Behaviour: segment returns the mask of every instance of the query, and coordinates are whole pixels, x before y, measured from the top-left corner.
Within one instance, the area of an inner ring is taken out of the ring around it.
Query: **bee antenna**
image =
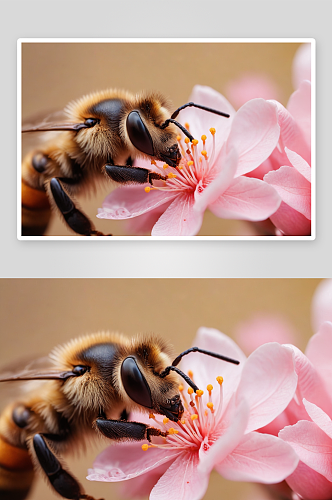
[[[178,365],[182,358],[184,356],[192,352],[197,352],[228,362],[238,365],[241,363],[239,361],[232,358],[227,357],[220,354],[209,351],[197,347],[193,347],[179,354],[176,359],[171,363],[173,367]]]
[[[165,378],[168,374],[169,376],[170,371],[174,371],[180,375],[194,391],[195,392],[200,389],[194,384],[194,383],[189,376],[188,376],[183,372],[181,370],[174,366],[168,366],[160,373],[155,373],[158,377]]]
[[[168,119],[162,124],[160,126],[161,129],[165,129],[169,124],[169,123],[173,123],[174,124],[188,137],[191,142],[195,139],[194,138],[185,127],[178,122],[172,118],[171,118],[169,119]]]

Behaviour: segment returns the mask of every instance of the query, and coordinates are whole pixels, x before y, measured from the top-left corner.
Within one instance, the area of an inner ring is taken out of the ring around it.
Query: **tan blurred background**
[[[229,81],[240,77],[245,73],[257,73],[271,79],[276,87],[278,96],[271,94],[270,98],[278,98],[285,106],[293,90],[291,82],[291,68],[293,58],[299,43],[24,43],[22,47],[22,120],[60,110],[70,101],[78,98],[87,93],[108,88],[123,88],[133,92],[144,90],[159,90],[171,99],[175,108],[187,102],[194,84],[209,85],[225,95]],[[95,216],[105,197],[114,186],[106,179],[103,187],[89,199],[80,197],[79,204],[95,223],[100,231],[117,235],[126,235],[124,222],[99,220]],[[252,234],[252,228],[244,222],[225,221],[206,212],[202,228],[199,235],[240,235]],[[47,235],[73,235],[58,217],[54,217],[48,231]]]
[[[313,332],[310,323],[310,305],[313,294],[320,280],[316,279],[1,279],[0,284],[0,312],[1,334],[0,367],[26,356],[31,357],[45,355],[56,345],[79,335],[100,330],[113,330],[123,332],[130,336],[138,332],[156,332],[173,344],[175,353],[181,352],[192,344],[196,331],[200,326],[213,327],[233,337],[238,324],[251,318],[254,313],[261,312],[280,315],[294,327],[298,335],[297,345],[303,350]],[[107,443],[100,443],[84,457],[65,459],[73,473],[82,480],[87,493],[106,500],[120,500],[119,486],[102,483],[90,483],[85,480],[86,473],[98,451],[106,447]],[[261,500],[259,488],[253,484],[233,483],[224,480],[214,472],[204,500],[244,500],[249,498]],[[58,498],[39,477],[30,496],[31,500],[52,500]],[[1,384],[0,395],[2,406],[8,397],[7,389]]]

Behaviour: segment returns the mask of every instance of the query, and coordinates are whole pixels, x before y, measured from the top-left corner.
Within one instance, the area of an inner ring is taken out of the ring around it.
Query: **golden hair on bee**
[[[65,107],[63,120],[45,121],[36,126],[23,129],[24,133],[58,131],[48,141],[42,142],[22,159],[22,235],[40,235],[45,232],[51,215],[51,209],[60,215],[69,228],[77,234],[89,236],[104,235],[95,229],[91,221],[79,208],[74,199],[75,194],[92,192],[100,180],[107,178],[119,184],[144,184],[167,179],[163,174],[133,165],[135,158],[147,158],[151,160],[160,160],[176,170],[180,162],[181,156],[177,138],[179,128],[192,142],[193,136],[175,119],[183,107],[192,106],[213,113],[228,117],[225,113],[194,103],[186,103],[171,113],[171,102],[159,92],[144,92],[133,94],[124,90],[110,89],[89,94],[71,102]]]
[[[177,367],[182,357],[192,352],[199,352],[226,361],[238,364],[236,360],[194,347],[183,352],[172,361],[172,350],[168,343],[153,335],[138,335],[130,339],[119,333],[99,332],[77,338],[53,349],[49,356],[49,363],[42,367],[40,363],[20,372],[1,375],[0,382],[36,380],[43,381],[41,387],[27,392],[5,408],[0,417],[0,497],[5,500],[23,500],[27,496],[34,477],[33,469],[40,471],[54,490],[65,498],[95,500],[86,494],[80,484],[62,463],[61,454],[84,447],[86,440],[94,435],[104,436],[114,441],[135,441],[150,440],[152,436],[167,436],[161,430],[140,422],[131,421],[128,416],[131,410],[158,413],[173,421],[178,421],[184,411],[179,392],[179,375],[195,390],[199,390],[192,380]]]

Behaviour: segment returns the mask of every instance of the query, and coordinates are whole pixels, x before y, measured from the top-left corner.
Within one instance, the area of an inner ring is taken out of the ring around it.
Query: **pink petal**
[[[258,167],[262,162],[268,158],[276,146],[279,138],[279,128],[277,120],[276,108],[272,103],[261,99],[253,99],[241,107],[234,118],[229,136],[226,144],[227,150],[234,148],[238,151],[239,157],[238,166],[236,175],[239,176],[249,172]]]
[[[313,422],[317,424],[320,429],[322,429],[332,440],[332,423],[331,419],[321,408],[305,399],[304,398],[303,403],[309,415]]]
[[[305,500],[330,500],[332,496],[332,483],[327,480],[324,476],[316,472],[300,461],[298,466],[294,473],[287,478],[287,482],[291,488]]]
[[[257,429],[266,425],[279,415],[285,409],[292,398],[296,389],[297,381],[297,376],[294,370],[294,363],[292,350],[276,343],[269,343],[260,347],[253,353],[249,357],[243,368],[240,383],[237,390],[237,399],[246,398],[250,404],[250,416],[246,433]]]
[[[295,168],[287,166],[282,166],[276,171],[271,171],[264,176],[264,181],[274,187],[284,202],[292,208],[303,215],[308,219],[311,220],[311,185]]]
[[[202,224],[203,217],[203,213],[193,210],[194,204],[194,197],[192,193],[185,192],[180,195],[176,193],[176,198],[165,211],[153,228],[151,235],[154,236],[187,236],[196,235],[199,231]]]
[[[300,85],[303,80],[307,80],[311,81],[311,44],[307,43],[301,45],[297,51],[293,60],[292,75],[292,79],[293,87],[297,89]]]
[[[299,173],[303,175],[308,182],[311,182],[311,168],[307,162],[300,156],[296,153],[292,151],[287,148],[285,148],[285,152],[286,152],[288,158],[293,166]]]
[[[303,397],[318,405],[327,412],[332,414],[332,400],[329,396],[316,369],[310,361],[297,347],[289,345],[288,348],[292,349],[294,357],[295,369],[298,376],[298,382],[296,392],[296,402],[286,409],[287,413],[295,412],[296,421],[299,420],[308,420],[307,413],[302,404]]]
[[[302,462],[303,462],[317,472],[321,474],[330,481],[332,480],[331,456],[332,452],[332,441],[315,423],[308,421],[300,421],[294,425],[286,427],[279,432],[279,437],[289,443],[293,448]]]
[[[195,108],[186,108],[180,112],[178,119],[183,124],[188,122],[190,126],[190,131],[195,138],[199,140],[204,133],[208,138],[208,141],[212,141],[209,129],[212,127],[216,129],[216,153],[218,151],[228,136],[232,120],[235,114],[235,110],[223,95],[208,86],[195,85],[188,101],[199,104],[230,114],[231,118],[225,118],[209,112]]]
[[[200,211],[205,211],[207,207],[213,203],[229,186],[234,178],[237,167],[238,155],[235,149],[233,149],[226,155],[222,155],[215,161],[216,165],[219,162],[222,166],[220,172],[214,180],[204,189],[200,195],[195,195],[195,202],[194,209]]]
[[[199,470],[203,472],[210,472],[216,465],[221,463],[239,444],[243,439],[249,416],[249,406],[247,401],[243,399],[237,406],[233,399],[227,409],[226,422],[227,427],[221,436],[211,446],[208,451],[204,453],[200,452],[200,459]]]
[[[137,444],[128,443],[121,443],[121,445],[113,445],[105,449],[96,459],[94,463],[94,468],[89,470],[88,480],[94,481],[115,482],[132,479],[142,474],[145,474],[154,469],[167,462],[172,461],[181,453],[181,450],[167,450],[155,448],[151,448],[146,451],[142,451],[141,443]]]
[[[298,463],[298,459],[292,448],[284,443],[278,437],[252,432],[243,437],[240,443],[234,451],[226,457],[224,461],[216,466],[216,469],[224,478],[235,481],[247,481],[258,482],[268,484],[281,482],[294,471]]]
[[[177,193],[165,191],[153,190],[148,193],[146,193],[143,186],[130,186],[128,187],[120,187],[110,193],[105,199],[103,203],[103,208],[99,209],[98,218],[115,219],[127,219],[141,215],[173,199],[177,196]]]
[[[299,127],[303,134],[306,143],[311,149],[311,83],[307,81],[303,81],[300,86],[299,89],[292,94],[288,103],[287,108],[296,121]]]
[[[332,279],[326,279],[322,280],[316,289],[312,301],[312,321],[313,329],[315,332],[319,330],[321,325],[325,322],[328,321],[332,322]]]
[[[177,458],[158,482],[153,489],[150,496],[150,500],[169,500],[173,498],[177,500],[200,500],[204,495],[208,486],[209,474],[198,470],[198,453],[184,453],[179,457]]]
[[[167,202],[166,204],[163,204],[150,211],[145,213],[140,216],[128,219],[126,225],[126,230],[127,234],[142,235],[151,234],[152,229],[160,217],[165,211],[168,207],[171,202]]]
[[[272,99],[280,100],[280,93],[278,88],[274,81],[264,74],[250,73],[244,73],[239,78],[229,81],[226,86],[226,94],[237,109],[239,108],[248,101],[255,98]]]
[[[222,375],[224,379],[223,388],[224,393],[223,395],[224,407],[226,407],[239,382],[243,365],[246,359],[244,354],[234,341],[224,334],[215,329],[202,327],[198,331],[194,341],[193,345],[209,351],[215,352],[240,361],[240,365],[236,365],[223,361],[198,353],[191,353],[184,357],[181,362],[181,368],[186,374],[189,370],[193,371],[195,380],[203,391],[208,384],[214,384],[217,376]]]
[[[294,209],[282,201],[279,208],[270,218],[273,223],[284,235],[289,236],[307,236],[311,234],[311,221]]]
[[[234,333],[237,341],[248,355],[264,343],[273,342],[277,342],[281,344],[286,343],[291,343],[295,344],[298,336],[292,325],[281,316],[271,314],[257,313],[249,319],[239,323],[236,325]]]
[[[155,469],[152,470],[147,473],[130,480],[124,481],[121,485],[121,497],[126,498],[141,499],[142,497],[149,496],[153,488],[159,480],[169,467],[169,462],[163,464]]]
[[[273,214],[279,207],[281,200],[275,189],[259,179],[255,179],[242,176],[233,180],[227,190],[213,203],[208,207],[216,216],[227,219],[237,219],[255,221],[265,220]]]
[[[278,146],[281,150],[283,152],[286,147],[291,150],[296,152],[310,164],[311,160],[310,145],[306,141],[304,136],[296,120],[290,113],[283,105],[276,101],[271,101],[271,103],[274,103],[276,107],[278,115],[278,121],[280,128],[280,136]]]
[[[322,324],[318,333],[311,338],[306,349],[306,355],[315,367],[321,377],[326,388],[330,395],[332,392],[332,365],[331,361],[332,343],[332,323],[328,322]]]

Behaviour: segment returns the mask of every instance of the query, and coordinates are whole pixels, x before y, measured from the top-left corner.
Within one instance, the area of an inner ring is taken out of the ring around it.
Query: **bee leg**
[[[35,454],[40,465],[52,486],[57,493],[64,498],[72,500],[79,500],[81,499],[94,500],[93,497],[84,494],[81,486],[77,480],[62,467],[58,459],[49,447],[43,435],[41,434],[34,435],[32,443]]]
[[[156,172],[153,172],[147,169],[143,168],[128,166],[124,166],[107,164],[105,167],[105,171],[110,178],[114,181],[121,184],[143,184],[148,183],[153,184],[152,180],[167,180],[167,177],[160,174]]]
[[[54,201],[64,218],[69,227],[75,232],[82,235],[89,236],[96,235],[102,237],[103,233],[96,231],[92,223],[84,213],[77,209],[73,201],[64,189],[59,179],[53,178],[50,182],[50,191]]]
[[[137,441],[146,440],[146,439],[150,441],[152,436],[161,436],[165,437],[168,435],[167,432],[163,432],[158,429],[149,426],[143,423],[137,422],[133,422],[113,420],[100,419],[98,418],[95,422],[97,429],[106,437],[113,440],[118,441],[126,441],[130,440]]]

